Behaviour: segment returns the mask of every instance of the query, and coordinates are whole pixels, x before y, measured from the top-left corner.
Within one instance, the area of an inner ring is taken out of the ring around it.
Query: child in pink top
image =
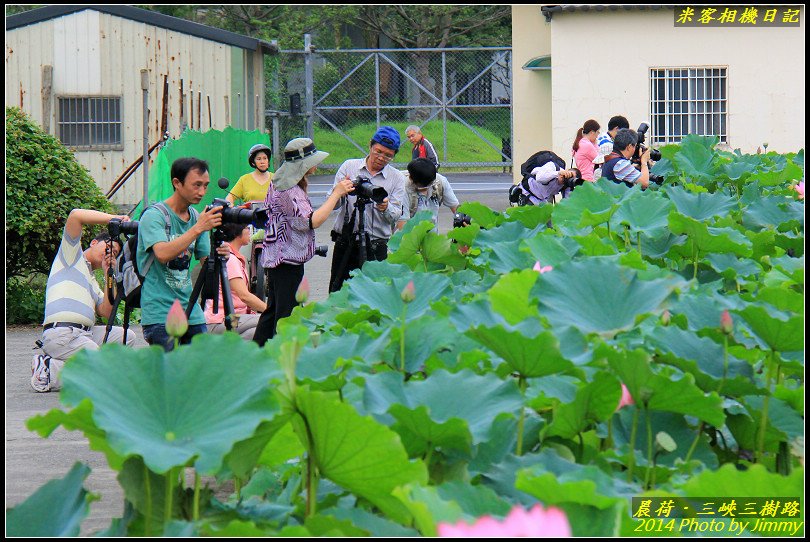
[[[572,154],[576,163],[576,167],[580,170],[583,179],[594,183],[594,160],[599,154],[599,150],[595,143],[599,133],[600,127],[597,121],[590,119],[579,129],[572,148],[573,150]]]

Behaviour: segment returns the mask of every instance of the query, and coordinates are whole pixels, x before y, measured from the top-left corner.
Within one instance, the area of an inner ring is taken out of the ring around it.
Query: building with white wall
[[[551,149],[568,161],[576,131],[587,119],[595,118],[605,131],[610,117],[623,114],[635,130],[642,121],[651,124],[648,140],[657,145],[678,141],[685,134],[717,135],[731,147],[750,153],[768,142],[768,151],[797,152],[805,145],[805,8],[798,5],[800,26],[750,27],[684,27],[675,25],[675,6],[627,5],[513,5],[512,10],[514,129],[513,155],[518,165],[539,149]]]
[[[227,126],[244,129],[264,129],[264,70],[263,55],[277,50],[273,44],[143,9],[122,5],[102,6],[50,6],[6,17],[5,86],[5,106],[18,106],[35,121],[73,150],[79,162],[87,168],[99,187],[106,193],[125,169],[143,155],[143,92],[141,88],[141,70],[148,70],[148,139],[150,146],[160,140],[164,78],[168,79],[167,126],[170,137],[179,137],[183,126],[194,130],[223,129]],[[113,202],[123,204],[134,203],[142,197],[142,182],[132,180],[116,193]],[[181,116],[181,81],[183,88]]]

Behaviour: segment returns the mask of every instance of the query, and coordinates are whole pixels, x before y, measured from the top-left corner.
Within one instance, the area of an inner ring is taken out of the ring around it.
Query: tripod
[[[107,268],[105,276],[106,282],[106,294],[112,306],[110,316],[108,317],[102,344],[106,344],[115,321],[119,305],[124,301],[125,307],[123,321],[123,335],[122,344],[126,344],[127,336],[131,314],[134,308],[133,303],[127,303],[126,296],[122,281],[119,281],[116,271],[116,260],[114,260],[111,266]],[[112,246],[113,240],[112,237],[106,241],[107,247],[107,253],[112,254]],[[122,247],[125,242],[121,242]]]
[[[186,317],[190,318],[193,307],[198,297],[200,298],[200,305],[204,307],[206,300],[211,299],[213,303],[213,313],[218,313],[218,295],[221,283],[225,316],[224,321],[227,331],[232,329],[231,316],[234,312],[233,304],[227,269],[227,257],[218,254],[216,249],[222,245],[223,241],[221,232],[215,230],[212,234],[211,252],[203,266],[195,284],[186,310]]]
[[[350,220],[348,213],[344,222],[343,229],[339,239],[344,242],[346,246],[341,259],[340,265],[334,275],[329,291],[332,292],[337,291],[342,283],[346,274],[351,252],[356,238],[359,242],[358,259],[358,268],[363,266],[368,258],[368,237],[365,228],[365,206],[372,202],[369,198],[359,197],[355,201]],[[358,223],[358,230],[355,235],[353,231],[356,218]]]

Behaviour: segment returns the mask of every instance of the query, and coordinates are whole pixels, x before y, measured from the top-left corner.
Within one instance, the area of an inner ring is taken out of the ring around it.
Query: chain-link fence
[[[274,149],[280,150],[288,139],[304,136],[313,138],[318,147],[331,154],[320,169],[336,169],[346,159],[363,157],[367,153],[370,138],[379,125],[391,125],[400,132],[403,143],[394,165],[403,169],[410,159],[411,145],[404,136],[408,125],[416,125],[435,147],[443,172],[450,168],[473,170],[512,167],[511,48],[328,50],[313,52],[306,42],[304,51],[283,51],[268,60],[268,128],[274,136]]]

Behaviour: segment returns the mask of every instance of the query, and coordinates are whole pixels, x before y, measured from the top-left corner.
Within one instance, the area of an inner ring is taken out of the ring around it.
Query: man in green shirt
[[[165,327],[167,315],[176,298],[185,309],[190,299],[193,288],[190,267],[192,251],[198,260],[210,254],[210,238],[208,232],[222,224],[221,206],[199,213],[190,206],[200,203],[210,182],[207,162],[196,158],[181,158],[172,163],[171,174],[174,193],[169,198],[147,209],[139,222],[137,258],[138,268],[142,273],[146,270],[141,292],[141,319],[145,340],[150,344],[160,345],[167,351],[172,351],[174,344]],[[207,331],[204,314],[200,306],[196,303],[190,315],[188,331],[179,341],[188,345],[193,335]],[[170,225],[167,239],[166,215]]]

